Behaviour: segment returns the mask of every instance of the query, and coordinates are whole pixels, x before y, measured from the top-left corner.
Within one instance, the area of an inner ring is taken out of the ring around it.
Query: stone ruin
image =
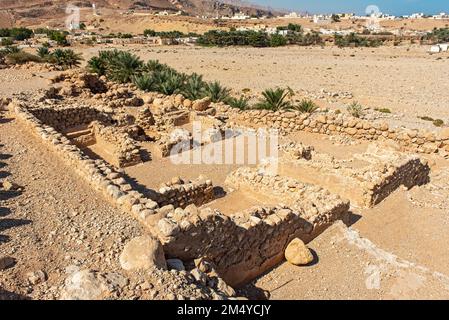
[[[280,159],[279,168],[279,173],[296,177],[302,181],[320,185],[350,200],[352,204],[361,207],[372,207],[380,202],[401,186],[410,188],[428,183],[429,179],[430,168],[426,161],[415,155],[408,155],[395,151],[382,148],[372,143],[366,152],[361,154],[354,154],[351,159],[337,159],[329,154],[314,152],[306,152],[306,156],[297,157],[304,150],[303,146],[299,148],[293,148],[294,159],[291,158],[292,149],[284,149],[288,156]]]
[[[278,128],[285,135],[297,131],[303,131],[377,142],[394,141],[405,151],[446,154],[449,148],[449,136],[446,131],[432,134],[410,130],[391,129],[385,123],[371,123],[342,115],[328,114],[300,114],[296,112],[240,111],[221,104],[213,104],[208,100],[190,101],[177,94],[169,97],[154,93],[142,93],[129,86],[121,86],[90,75],[67,74],[51,82],[63,85],[40,101],[44,106],[27,106],[24,102],[16,101],[8,105],[19,121],[72,169],[114,204],[140,221],[162,244],[166,257],[180,259],[188,264],[199,259],[206,260],[229,285],[240,287],[284,260],[284,250],[292,239],[299,238],[307,243],[316,237],[335,221],[347,219],[351,206],[373,207],[402,185],[408,188],[428,182],[429,166],[418,156],[371,147],[364,153],[354,155],[352,160],[340,160],[295,141],[280,145],[279,172],[275,175],[263,167],[241,167],[228,175],[225,184],[229,192],[255,193],[266,199],[275,199],[276,204],[255,205],[248,203],[247,209],[225,214],[212,206],[217,196],[212,181],[204,177],[191,181],[175,178],[156,189],[140,185],[124,170],[148,161],[169,156],[174,146],[184,143],[192,148],[200,146],[193,140],[191,124],[194,119],[202,122],[210,139],[204,143],[212,143],[226,138],[223,133],[226,129],[244,130],[262,126]],[[80,96],[89,101],[89,107],[73,105]],[[144,155],[146,147],[151,145],[153,154],[148,157]],[[177,136],[172,134],[175,128],[185,133]],[[62,95],[65,105],[57,105]],[[61,89],[75,86],[77,91]],[[53,99],[56,105],[48,106]]]

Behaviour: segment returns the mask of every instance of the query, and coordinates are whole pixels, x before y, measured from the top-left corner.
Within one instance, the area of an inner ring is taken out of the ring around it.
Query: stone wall
[[[89,128],[91,129],[97,143],[99,142],[104,144],[105,143],[111,145],[113,149],[113,155],[116,160],[118,167],[124,167],[131,166],[142,162],[140,146],[132,139],[131,139],[127,133],[120,130],[120,128],[112,126],[106,126],[97,121],[95,121],[90,124]]]
[[[242,285],[268,270],[283,260],[285,248],[292,239],[298,237],[307,243],[317,236],[336,220],[342,219],[349,209],[349,203],[342,201],[329,203],[327,210],[311,216],[306,214],[304,209],[299,208],[295,210],[285,206],[281,206],[269,208],[256,208],[235,214],[230,217],[209,208],[200,210],[194,206],[190,206],[183,210],[179,208],[169,214],[158,222],[157,231],[160,239],[168,256],[179,258],[186,261],[202,257],[214,263],[219,273],[227,283],[234,287]]]
[[[383,171],[381,175],[377,180],[371,181],[365,181],[368,188],[365,197],[365,205],[371,207],[379,203],[387,197],[394,191],[400,187],[401,185],[410,188],[428,183],[430,178],[429,177],[430,170],[429,166],[418,158],[414,157],[414,158],[405,159],[399,163],[395,163],[390,169]]]
[[[284,197],[282,201],[289,204],[269,208],[257,207],[227,216],[216,210],[209,208],[199,209],[195,206],[189,206],[184,209],[178,208],[166,215],[158,221],[155,230],[164,246],[164,250],[169,256],[187,260],[203,257],[215,264],[221,276],[232,286],[239,286],[254,278],[280,262],[284,257],[284,249],[293,238],[298,237],[307,242],[313,239],[336,220],[345,219],[349,208],[349,202],[318,187],[297,183],[286,183],[285,189],[296,195],[288,200]],[[237,177],[241,181],[246,179],[241,176],[247,177],[248,184],[254,180],[253,169],[241,168],[229,178]],[[267,183],[266,190],[259,190],[272,193],[271,183]],[[279,182],[273,177],[273,184]],[[256,186],[251,190],[258,190]]]
[[[112,116],[111,114],[96,108],[86,107],[67,107],[58,109],[52,108],[29,109],[30,114],[31,113],[44,124],[52,127],[58,131],[63,131],[76,126],[87,125],[94,121],[99,121],[105,123],[112,123]]]
[[[383,200],[402,185],[408,188],[425,184],[429,182],[430,169],[426,161],[415,155],[404,154],[381,147],[375,144],[371,144],[365,153],[355,154],[349,159],[337,159],[329,154],[319,153],[314,151],[309,159],[302,158],[290,159],[279,159],[279,173],[287,175],[294,172],[300,180],[319,185],[341,196],[349,199],[353,205],[364,207],[372,207]],[[276,191],[279,187],[269,185]],[[273,178],[264,177],[264,180]]]
[[[227,186],[234,190],[249,190],[261,193],[277,199],[282,199],[282,202],[290,207],[303,211],[306,216],[313,216],[322,212],[326,212],[333,206],[338,203],[343,202],[349,205],[349,201],[341,199],[337,194],[333,194],[322,187],[301,182],[296,179],[289,177],[263,173],[260,168],[241,167],[228,175],[225,182]]]
[[[174,183],[169,183],[162,186],[159,190],[156,201],[158,202],[161,207],[172,205],[176,208],[180,207],[184,208],[191,204],[198,206],[201,206],[213,200],[214,198],[214,188],[211,180],[204,179],[200,178],[195,181],[185,182],[178,178]]]
[[[285,133],[290,133],[298,131],[302,131],[332,135],[338,135],[347,136],[355,139],[372,140],[391,140],[396,142],[406,150],[422,153],[434,153],[439,152],[446,155],[449,151],[449,128],[445,128],[437,132],[430,132],[425,130],[405,129],[396,129],[389,127],[388,123],[384,123],[362,120],[345,114],[327,113],[305,114],[307,113],[284,111],[252,110],[243,111],[220,104],[214,104],[215,108],[229,116],[229,120],[241,125],[255,128],[263,126],[271,128],[276,128]]]
[[[159,192],[154,192],[155,197],[148,197],[137,191],[128,183],[129,179],[122,170],[118,170],[103,160],[94,160],[85,154],[65,136],[54,128],[44,123],[36,117],[28,109],[17,103],[11,103],[8,109],[15,112],[18,121],[43,143],[49,150],[53,152],[65,163],[96,190],[101,193],[116,206],[126,212],[130,213],[145,225],[151,228],[160,217],[175,210],[174,205],[186,206],[192,203],[200,205],[213,198],[213,187],[211,180],[201,179],[187,183],[179,182],[168,184]],[[166,206],[161,209],[158,202]]]
[[[18,121],[34,135],[42,141],[43,145],[53,152],[65,163],[89,184],[95,190],[101,193],[115,205],[124,211],[133,214],[134,217],[144,223],[148,217],[156,214],[159,207],[157,203],[146,197],[132,188],[123,172],[116,170],[104,160],[93,160],[86,155],[75,145],[70,140],[50,126],[44,123],[36,117],[28,110],[19,104],[12,103],[8,109],[14,110]]]

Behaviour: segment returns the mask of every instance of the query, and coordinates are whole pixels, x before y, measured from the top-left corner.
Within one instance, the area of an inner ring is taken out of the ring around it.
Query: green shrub
[[[444,125],[444,121],[441,119],[435,119],[433,122],[434,126],[438,127],[442,127]]]
[[[22,28],[13,28],[9,29],[5,28],[4,29],[0,29],[0,37],[9,37],[15,39],[13,40],[22,41],[31,38],[33,35],[33,31],[29,29],[21,27]]]
[[[17,53],[21,52],[22,50],[17,47],[13,46],[8,46],[5,48],[0,50],[0,57],[5,57],[10,54]]]
[[[148,29],[144,30],[144,36],[149,37],[155,37],[157,34],[157,32],[151,29]]]
[[[142,74],[133,76],[133,82],[140,90],[147,91],[155,91],[156,87],[156,81],[152,74],[146,73]]]
[[[135,55],[125,51],[113,52],[110,57],[106,58],[107,68],[107,73],[112,80],[122,83],[126,83],[131,81],[134,76],[139,74],[141,69],[144,63]]]
[[[42,58],[45,59],[43,58],[48,58],[50,55],[50,51],[48,47],[41,47],[37,49],[37,55]]]
[[[443,28],[436,29],[438,28],[436,28],[431,32],[426,35],[426,38],[433,41],[435,43],[444,42],[448,42],[449,40],[449,28],[447,27]]]
[[[428,116],[418,116],[419,119],[426,121],[432,121],[433,123],[434,119]]]
[[[1,46],[12,46],[14,43],[12,39],[10,38],[5,38],[1,40]]]
[[[388,114],[392,113],[390,109],[386,108],[376,108],[375,111],[383,113],[388,113]]]
[[[277,89],[268,89],[262,92],[262,99],[254,106],[258,109],[264,109],[271,110],[275,111],[283,109],[290,109],[292,106],[291,102],[287,99],[292,95],[291,89],[275,88]]]
[[[209,83],[206,85],[205,90],[205,94],[210,97],[212,102],[222,102],[227,101],[225,100],[229,98],[230,91],[231,90],[227,88],[222,86],[221,85],[218,81],[214,81],[216,82]]]
[[[299,111],[303,113],[311,113],[315,112],[318,108],[318,106],[312,100],[308,99],[303,99],[299,104],[292,107],[292,109]]]
[[[231,97],[226,100],[226,103],[231,106],[231,107],[241,109],[239,110],[244,110],[249,108],[249,98],[247,98],[242,95],[239,99],[235,98],[236,97]]]
[[[58,45],[62,46],[66,46],[69,44],[67,40],[67,34],[63,32],[57,31],[53,31],[53,32],[49,34],[49,38],[54,41],[56,41]]]
[[[6,63],[9,64],[23,64],[29,62],[42,62],[42,59],[38,56],[22,51],[19,51],[21,52],[10,53],[5,56]]]
[[[279,34],[273,34],[270,38],[270,46],[273,47],[278,47],[287,45],[287,38]]]
[[[376,47],[382,44],[382,42],[378,40],[363,38],[354,33],[351,33],[345,36],[339,35],[335,33],[334,36],[334,44],[340,47],[351,47],[349,46],[358,47]]]
[[[347,111],[354,117],[360,118],[363,114],[363,107],[356,101],[352,103],[347,107]]]
[[[303,31],[302,26],[298,24],[289,23],[287,27],[287,29],[294,32],[298,32],[298,33]]]
[[[196,100],[201,98],[204,97],[205,93],[206,82],[204,82],[202,76],[195,73],[194,73],[190,76],[189,76],[186,82],[183,87],[182,92],[183,95],[187,98],[191,100]]]
[[[77,67],[81,64],[82,58],[81,54],[77,53],[70,49],[57,49],[49,56],[49,61],[55,64],[61,68],[63,69],[67,69],[75,67]]]
[[[245,46],[264,47],[268,47],[270,43],[269,38],[267,34],[263,32],[247,31],[225,31],[211,30],[202,35],[198,39],[198,44],[205,46],[218,46],[222,47],[229,46]]]

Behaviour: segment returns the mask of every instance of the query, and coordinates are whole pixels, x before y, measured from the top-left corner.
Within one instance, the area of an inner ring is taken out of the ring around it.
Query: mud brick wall
[[[293,210],[287,207],[281,206],[270,208],[257,208],[236,214],[231,217],[226,216],[219,212],[208,208],[200,210],[190,206],[183,210],[179,208],[159,221],[157,225],[157,233],[167,255],[185,260],[192,260],[197,258],[204,257],[215,264],[219,273],[227,283],[235,287],[241,286],[281,262],[284,258],[284,251],[289,242],[297,236],[307,243],[317,236],[336,220],[342,219],[349,209],[349,203],[341,201],[329,207],[327,211],[321,212],[313,216],[307,216],[301,208]]]
[[[111,115],[105,112],[103,112],[95,108],[85,107],[70,107],[68,108],[58,109],[50,108],[30,109],[30,112],[39,120],[43,123],[59,131],[61,131],[81,125],[87,125],[94,121],[98,121],[106,123],[111,123],[112,119]]]
[[[303,131],[331,135],[341,135],[363,140],[392,140],[396,142],[406,150],[427,154],[439,152],[446,154],[449,152],[449,128],[445,128],[437,132],[430,132],[425,130],[409,129],[397,129],[391,128],[385,123],[363,120],[344,114],[337,114],[330,112],[325,114],[321,113],[309,114],[297,112],[284,111],[252,110],[243,111],[220,104],[213,105],[221,112],[226,113],[229,117],[230,121],[250,127],[258,127],[262,126],[279,129],[283,133],[290,133],[299,131]]]
[[[97,121],[93,121],[90,125],[93,134],[97,142],[105,142],[110,145],[114,148],[113,154],[117,161],[118,166],[123,168],[124,167],[131,166],[142,162],[140,147],[133,139],[131,139],[127,133],[120,130],[121,129],[116,127],[110,126],[105,126]]]

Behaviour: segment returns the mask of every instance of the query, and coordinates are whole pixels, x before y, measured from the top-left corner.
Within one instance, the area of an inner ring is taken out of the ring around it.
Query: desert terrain
[[[333,45],[287,46],[266,48],[242,47],[203,47],[196,45],[91,44],[70,46],[74,63],[58,64],[50,52],[44,52],[38,62],[6,63],[0,69],[0,300],[91,300],[112,299],[135,300],[314,300],[318,299],[357,300],[449,299],[449,201],[449,51],[430,54],[428,45],[402,43],[396,46],[341,48]],[[104,9],[103,31],[140,33],[147,28],[163,31],[203,32],[252,22],[215,22],[193,17],[149,17],[137,14],[126,15]],[[33,19],[26,5],[20,15],[0,11],[6,26],[58,26],[60,18]],[[445,21],[385,22],[385,28],[427,30],[433,26],[444,27]],[[19,54],[35,54],[37,48],[25,44]],[[268,19],[268,24],[285,26],[289,19]],[[351,28],[348,20],[331,25],[337,28]],[[88,16],[88,25],[99,23],[99,16]],[[177,4],[160,2],[174,10]],[[301,25],[313,27],[306,19]]]

